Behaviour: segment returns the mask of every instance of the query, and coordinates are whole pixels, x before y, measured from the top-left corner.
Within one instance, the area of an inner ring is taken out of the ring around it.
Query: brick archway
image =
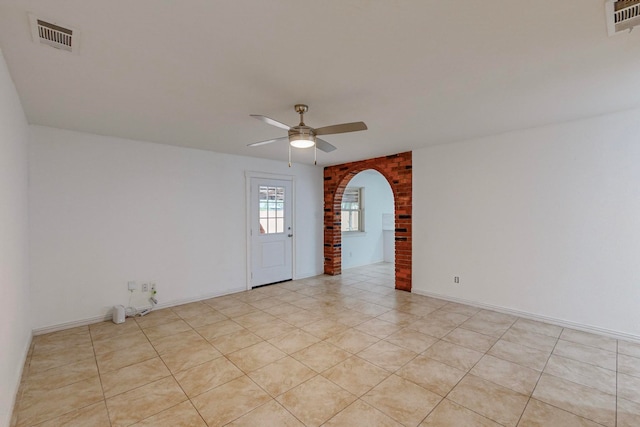
[[[395,287],[400,290],[411,291],[412,267],[412,152],[407,152],[393,155],[327,167],[324,170],[324,274],[335,275],[341,274],[341,236],[341,204],[344,191],[349,181],[359,172],[369,169],[373,169],[381,173],[388,181],[393,191],[395,210]]]

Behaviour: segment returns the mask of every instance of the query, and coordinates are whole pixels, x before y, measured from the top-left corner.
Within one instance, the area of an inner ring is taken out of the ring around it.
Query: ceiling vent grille
[[[611,36],[626,31],[630,31],[635,27],[640,25],[640,0],[610,0],[605,3],[606,10],[608,34]]]
[[[73,28],[62,26],[58,24],[40,19],[35,16],[30,14],[31,31],[34,42],[50,46],[60,50],[71,52],[77,52],[78,40],[78,32]]]

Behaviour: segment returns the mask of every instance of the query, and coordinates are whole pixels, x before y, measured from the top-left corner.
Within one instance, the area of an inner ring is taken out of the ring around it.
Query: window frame
[[[354,235],[355,234],[365,233],[365,223],[364,192],[364,187],[346,187],[343,194],[343,200],[341,204],[341,232],[348,235],[350,234]],[[342,221],[344,216],[344,212],[357,212],[358,220],[358,225],[357,229],[344,230],[344,221]],[[344,209],[344,198],[348,192],[352,193],[357,193],[357,199],[358,209]]]

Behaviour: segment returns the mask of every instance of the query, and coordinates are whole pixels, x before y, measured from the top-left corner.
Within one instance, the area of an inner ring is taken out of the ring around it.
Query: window
[[[279,187],[261,186],[259,187],[260,233],[264,234],[284,233],[284,203],[285,191],[284,187]]]
[[[341,208],[341,228],[342,232],[364,232],[363,200],[363,188],[355,187],[347,187],[344,191]]]

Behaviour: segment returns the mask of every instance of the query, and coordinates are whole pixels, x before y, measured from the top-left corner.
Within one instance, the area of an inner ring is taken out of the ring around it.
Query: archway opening
[[[358,173],[348,182],[343,195],[341,207],[342,255],[341,264],[343,272],[350,269],[353,274],[378,272],[380,276],[375,278],[376,284],[385,287],[395,287],[394,265],[395,261],[395,236],[394,203],[393,192],[389,183],[383,175],[376,170],[368,169]]]
[[[339,275],[342,271],[342,213],[341,204],[345,189],[353,177],[363,170],[372,169],[377,171],[385,177],[392,189],[394,201],[394,216],[395,228],[394,232],[395,248],[395,289],[410,291],[411,287],[412,241],[411,237],[412,205],[412,152],[406,152],[398,154],[328,167],[324,168],[324,273],[331,275]]]

